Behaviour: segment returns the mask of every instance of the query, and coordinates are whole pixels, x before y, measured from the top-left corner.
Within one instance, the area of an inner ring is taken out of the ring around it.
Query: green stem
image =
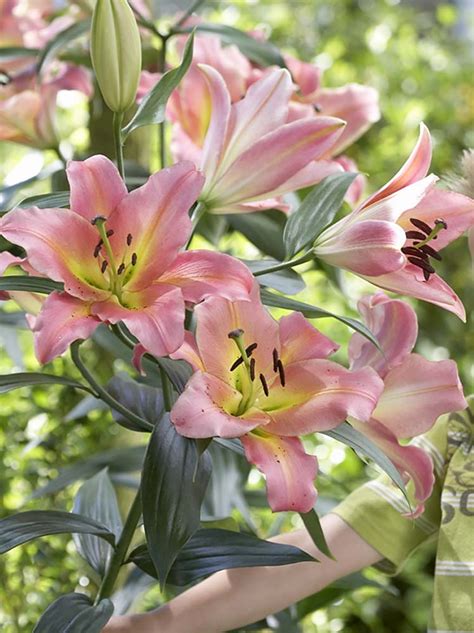
[[[64,167],[65,168],[66,168],[68,160],[67,159],[62,152],[59,145],[58,145],[53,148],[57,156],[62,163]]]
[[[168,413],[170,411],[173,405],[172,388],[168,377],[165,371],[162,366],[158,362],[162,386],[162,390],[165,409]]]
[[[195,0],[179,19],[171,28],[169,33],[174,33],[175,29],[179,29],[192,14],[203,4],[205,0]]]
[[[162,169],[166,167],[166,123],[164,119],[163,121],[158,124],[159,144],[159,150],[160,168]],[[167,45],[168,35],[161,35],[161,47],[159,61],[159,71],[163,74],[166,70],[166,63]]]
[[[119,172],[123,179],[125,178],[124,166],[122,132],[123,112],[114,112],[113,117],[113,131],[115,150],[117,166]]]
[[[255,277],[261,276],[267,274],[281,270],[292,268],[297,265],[310,261],[314,257],[312,253],[307,253],[299,258],[277,264],[261,270],[257,271],[253,273]]]
[[[141,498],[141,492],[139,488],[128,514],[122,532],[109,564],[109,566],[99,589],[95,602],[96,605],[102,600],[111,596],[117,578],[135,532],[140,518],[142,509]]]
[[[82,341],[75,341],[71,346],[71,358],[83,377],[89,384],[92,388],[95,396],[103,401],[116,411],[132,422],[147,430],[152,431],[154,427],[151,423],[131,411],[119,402],[102,387],[90,371],[84,364],[81,359],[79,349]]]
[[[198,202],[191,215],[192,227],[191,233],[185,248],[188,249],[189,247],[197,227],[201,219],[206,212],[206,206],[203,202],[199,201]]]

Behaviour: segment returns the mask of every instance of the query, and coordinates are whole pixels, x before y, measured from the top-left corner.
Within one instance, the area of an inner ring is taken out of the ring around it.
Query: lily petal
[[[314,251],[315,255],[332,265],[346,269],[362,275],[382,275],[402,268],[406,260],[400,249],[406,241],[405,233],[401,227],[391,222],[376,220],[364,220],[354,223],[338,233],[334,224],[327,232],[322,233],[315,243]]]
[[[101,322],[90,311],[90,305],[65,293],[54,292],[45,299],[41,312],[35,320],[34,328],[35,336],[35,351],[38,361],[43,364],[48,362],[65,352],[71,343],[77,340],[89,338]]]
[[[406,162],[393,178],[383,187],[372,195],[362,203],[361,208],[365,208],[387,197],[397,191],[425,177],[428,171],[431,161],[431,138],[428,128],[421,122],[419,136],[416,145]]]
[[[109,159],[101,155],[95,155],[83,161],[68,161],[66,172],[70,187],[70,200],[71,210],[79,214],[89,221],[99,215],[108,218],[119,203],[127,194],[127,188],[116,167]]]
[[[26,260],[23,258],[17,257],[8,252],[0,252],[0,276],[4,274],[4,273],[10,266],[14,265],[18,265],[24,262]],[[9,293],[0,290],[0,301],[4,300],[8,300],[10,297]]]
[[[398,438],[410,438],[423,433],[430,429],[441,414],[461,410],[467,407],[458,374],[456,364],[453,360],[430,361],[417,354],[410,354],[403,362],[389,371],[384,380],[385,387],[372,417],[388,428]]]
[[[158,356],[165,356],[175,351],[182,345],[184,338],[184,327],[185,305],[181,291],[176,287],[159,284],[139,293],[133,293],[125,292],[122,301],[127,307],[119,304],[115,297],[105,302],[93,304],[92,311],[103,321],[114,323],[122,321],[148,352]]]
[[[235,344],[228,336],[229,332],[240,328],[244,331],[243,338],[246,347],[258,341],[258,346],[252,353],[260,372],[266,373],[273,363],[272,356],[273,348],[278,346],[278,324],[265,309],[259,299],[258,288],[254,287],[250,301],[235,301],[231,302],[217,297],[212,297],[195,307],[195,312],[197,319],[196,339],[206,371],[227,381],[236,379],[236,373],[230,371],[231,364],[240,356]]]
[[[422,269],[408,262],[403,268],[383,275],[375,276],[361,275],[365,279],[377,286],[397,293],[414,297],[437,305],[457,315],[465,323],[466,315],[464,307],[460,299],[448,284],[438,274],[432,274],[427,282],[424,279]]]
[[[216,436],[228,438],[239,437],[256,427],[268,423],[269,416],[257,410],[250,410],[243,416],[236,417],[226,412],[228,411],[237,410],[242,397],[241,393],[234,389],[227,383],[212,375],[198,371],[189,380],[184,391],[179,397],[172,409],[170,417],[178,432],[186,437],[201,438],[207,438]]]
[[[354,333],[351,338],[348,351],[351,362],[351,369],[357,369],[367,366],[372,367],[383,378],[391,368],[401,363],[414,347],[417,338],[418,330],[416,313],[408,304],[400,300],[391,299],[382,292],[364,297],[358,303],[358,309],[363,318],[364,322],[377,339],[383,352],[382,354],[374,344],[358,333]]]
[[[160,278],[160,282],[180,287],[185,300],[193,303],[197,303],[204,299],[217,293],[221,297],[231,300],[244,300],[248,298],[254,283],[253,276],[247,267],[236,259],[228,255],[204,250],[196,250],[180,253],[171,265]]]
[[[205,372],[205,370],[194,335],[185,329],[184,340],[182,345],[174,352],[170,354],[170,358],[177,360],[185,360],[193,367],[194,371],[200,371]]]
[[[414,512],[408,514],[412,518],[416,518],[421,515],[424,509],[423,503],[431,494],[435,480],[433,472],[433,464],[429,455],[419,447],[409,445],[401,446],[393,433],[383,425],[372,419],[364,423],[352,419],[350,424],[365,435],[377,445],[392,462],[405,480],[409,478],[414,482],[414,497],[418,504]]]
[[[326,117],[317,117],[313,119],[303,119],[282,126],[262,138],[241,154],[220,179],[215,190],[210,193],[210,205],[222,196],[226,203],[243,202],[273,195],[273,191],[308,164],[317,158],[332,146],[342,131],[344,123],[338,119]]]
[[[281,437],[259,430],[258,433],[249,433],[241,438],[248,461],[256,465],[259,470],[265,474],[267,486],[267,495],[270,507],[275,512],[282,511],[309,512],[315,504],[317,495],[313,482],[317,474],[318,464],[316,457],[307,455],[304,451],[301,441],[295,437]]]
[[[317,358],[325,359],[337,350],[339,346],[320,332],[300,313],[295,312],[287,316],[283,317],[279,320],[280,331],[281,359],[285,366],[292,363]]]
[[[285,436],[293,436],[331,429],[341,423],[348,415],[366,420],[370,418],[383,388],[383,382],[372,369],[366,368],[352,372],[331,361],[321,360],[312,360],[290,365],[285,370],[286,384],[283,388],[276,379],[269,387],[269,396],[260,398],[257,405],[270,414],[273,421],[265,429],[270,433]]]
[[[41,209],[33,207],[27,209],[17,208],[6,214],[0,222],[0,234],[26,249],[29,264],[40,273],[56,281],[63,282],[68,293],[84,300],[102,299],[109,295],[103,275],[97,262],[92,256],[98,240],[98,234],[95,228],[84,218],[67,209]]]
[[[188,212],[200,192],[204,179],[191,162],[182,162],[153,174],[145,184],[125,197],[110,217],[109,223],[115,232],[111,239],[111,243],[118,260],[123,256],[131,235],[131,243],[128,249],[128,257],[135,253],[137,257],[137,262],[127,283],[127,290],[137,291],[147,287],[162,275],[176,258],[179,250],[187,241],[191,228]]]

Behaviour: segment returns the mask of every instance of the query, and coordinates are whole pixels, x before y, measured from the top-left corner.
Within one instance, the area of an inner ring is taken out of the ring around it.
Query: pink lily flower
[[[414,486],[414,497],[418,505],[412,516],[417,516],[423,512],[423,502],[430,496],[434,482],[432,460],[423,449],[413,445],[401,445],[398,441],[421,435],[431,428],[440,415],[464,409],[467,405],[459,378],[456,364],[453,360],[430,361],[415,353],[411,353],[417,339],[417,320],[415,311],[403,301],[390,299],[383,292],[362,298],[358,306],[364,321],[379,341],[383,354],[369,341],[357,333],[352,336],[349,347],[352,370],[369,366],[376,370],[384,382],[384,388],[369,421],[350,419],[352,425],[370,438],[389,457],[405,480],[412,479]]]
[[[288,71],[283,69],[273,70],[251,86],[242,100],[232,105],[228,90],[220,74],[210,66],[200,65],[208,82],[212,107],[210,121],[203,148],[201,169],[207,178],[199,199],[210,213],[238,213],[249,212],[275,206],[275,200],[270,200],[290,191],[313,184],[335,170],[326,163],[320,164],[314,161],[330,149],[342,132],[344,122],[334,118],[318,117],[287,123],[288,104],[292,91],[292,83]]]
[[[445,308],[465,321],[465,311],[461,301],[447,283],[437,275],[433,263],[441,258],[438,251],[458,237],[474,224],[474,201],[466,196],[434,188],[437,176],[427,174],[431,160],[431,141],[428,129],[422,123],[418,141],[411,155],[397,174],[383,187],[359,205],[354,211],[325,230],[317,239],[314,246],[314,254],[332,265],[350,270],[379,287],[422,299]]]
[[[307,512],[313,507],[316,497],[313,481],[317,472],[317,459],[305,453],[299,436],[336,427],[349,415],[365,420],[369,420],[383,386],[381,380],[371,368],[363,368],[350,371],[326,359],[338,346],[320,333],[298,312],[275,321],[259,302],[258,289],[254,287],[251,302],[233,301],[212,297],[196,307],[197,326],[195,339],[189,332],[184,344],[172,357],[188,360],[196,371],[172,409],[171,419],[179,433],[187,437],[199,438],[220,437],[241,439],[247,459],[266,475],[269,504],[273,511],[288,510]]]
[[[15,209],[4,216],[0,222],[0,234],[26,249],[29,265],[41,274],[64,284],[65,292],[54,292],[47,298],[35,324],[36,355],[42,364],[63,353],[72,341],[89,337],[101,322],[114,323],[122,321],[145,348],[157,356],[166,355],[176,350],[183,342],[185,301],[195,303],[212,294],[238,299],[247,299],[254,278],[245,266],[229,256],[207,251],[179,252],[190,236],[191,226],[188,211],[201,190],[203,177],[191,163],[181,163],[152,175],[143,186],[129,193],[114,164],[104,156],[94,156],[84,161],[71,161],[66,169],[71,191],[70,201],[71,209]]]
[[[294,95],[291,109],[290,120],[308,116],[314,116],[315,107],[320,115],[333,116],[342,119],[347,123],[343,132],[331,150],[329,155],[334,156],[339,154],[366,132],[369,127],[380,119],[380,111],[377,90],[371,87],[355,83],[351,83],[337,88],[321,88],[321,82],[322,70],[316,66],[299,60],[287,54],[285,61],[298,88]]]

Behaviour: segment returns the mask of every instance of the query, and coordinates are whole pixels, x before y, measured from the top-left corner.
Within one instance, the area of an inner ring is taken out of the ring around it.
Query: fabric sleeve
[[[435,476],[435,483],[432,494],[425,504],[425,510],[421,516],[414,520],[402,515],[410,509],[401,491],[393,484],[388,476],[382,475],[357,489],[331,511],[340,517],[368,543],[385,558],[376,567],[389,574],[398,573],[409,556],[425,541],[436,539],[441,518],[441,492],[444,478],[447,443],[447,417],[442,417],[428,433],[415,439],[411,442],[429,453],[433,461]],[[410,498],[411,486],[407,485],[407,491]]]

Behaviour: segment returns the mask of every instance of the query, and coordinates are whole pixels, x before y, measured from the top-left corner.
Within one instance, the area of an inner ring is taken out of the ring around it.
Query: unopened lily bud
[[[104,99],[109,108],[114,112],[120,113],[125,111],[134,103],[141,71],[141,45],[139,32],[136,20],[132,11],[126,0],[97,0],[93,15],[91,39],[91,55],[93,67]]]

